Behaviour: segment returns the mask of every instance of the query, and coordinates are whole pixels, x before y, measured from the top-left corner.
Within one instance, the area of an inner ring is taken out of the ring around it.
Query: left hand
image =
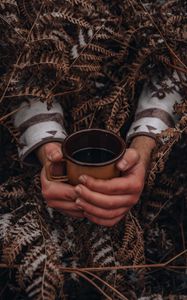
[[[88,218],[91,221],[97,224],[107,226],[112,226],[119,222],[127,213],[138,201],[144,186],[147,165],[141,158],[141,157],[136,149],[132,149],[128,148],[122,159],[118,162],[117,166],[122,173],[122,177],[106,180],[96,179],[92,177],[86,175],[80,176],[80,180],[81,184],[77,185],[75,189],[78,194],[78,197],[76,201],[77,206],[84,211],[84,216]]]

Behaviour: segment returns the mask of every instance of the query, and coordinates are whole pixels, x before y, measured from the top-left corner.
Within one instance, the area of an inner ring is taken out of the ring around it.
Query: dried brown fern
[[[0,4],[0,75],[0,124],[11,133],[15,141],[18,137],[12,126],[10,119],[22,101],[39,99],[47,102],[49,107],[56,96],[62,105],[67,116],[66,122],[69,132],[92,126],[108,128],[120,134],[123,128],[133,116],[142,84],[152,78],[156,72],[159,79],[166,73],[173,81],[172,74],[175,69],[179,76],[179,83],[175,82],[185,100],[179,104],[175,104],[174,109],[179,118],[175,128],[169,128],[158,137],[164,142],[156,150],[148,178],[148,184],[152,187],[159,172],[164,172],[169,156],[186,131],[186,40],[186,1],[171,1],[161,4],[135,0],[119,1],[110,1],[72,0],[60,1],[2,0]],[[0,224],[1,240],[3,244],[4,257],[8,263],[19,265],[18,282],[33,299],[56,299],[60,280],[62,287],[64,278],[59,275],[60,263],[76,267],[81,261],[86,261],[84,247],[91,236],[90,225],[73,222],[46,208],[41,200],[39,176],[36,176],[29,192],[31,174],[27,177],[19,175],[0,185],[0,207],[2,220]],[[135,217],[129,215],[121,233],[117,233],[118,241],[111,246],[111,236],[105,248],[111,249],[103,258],[103,265],[108,261],[114,264],[119,260],[122,265],[132,262],[134,265],[144,261],[142,230]],[[147,208],[152,216],[150,227],[166,208],[170,209],[169,203],[173,196],[182,198],[183,191],[176,178],[161,177],[161,186],[151,190],[147,197]],[[101,249],[95,247],[89,262],[94,264],[101,254]],[[12,150],[8,161],[2,162],[1,170],[13,165],[14,150]],[[121,272],[115,276],[119,283],[118,288],[122,288],[125,276]],[[5,142],[7,151],[3,149],[3,158],[10,149]],[[163,86],[161,91],[169,91],[171,87]],[[22,172],[19,168],[15,168],[16,175]],[[108,233],[103,232],[105,242]],[[128,298],[133,299],[133,291]],[[164,228],[161,232],[164,237]],[[169,247],[169,241],[165,245]]]

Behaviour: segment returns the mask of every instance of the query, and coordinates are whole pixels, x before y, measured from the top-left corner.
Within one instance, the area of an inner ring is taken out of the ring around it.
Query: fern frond
[[[15,0],[2,0],[0,4],[0,9],[5,10],[3,9],[7,9],[8,6],[12,6],[17,9],[17,4]]]
[[[108,119],[107,126],[108,129],[111,130],[114,128],[115,128],[116,124],[115,123],[115,127],[114,125],[116,118],[119,113],[119,112],[121,101],[120,96],[114,103],[111,110],[111,113]]]
[[[52,67],[56,69],[57,70],[63,69],[66,73],[68,69],[67,63],[66,65],[66,60],[64,60],[64,55],[60,52],[56,52],[52,53],[43,53],[37,61],[29,61],[27,60],[26,64],[20,63],[22,64],[16,65],[15,66],[15,67],[22,70],[26,68],[39,67],[43,66]]]
[[[47,257],[45,252],[45,248],[44,244],[39,245],[32,245],[29,249],[29,250],[25,255],[23,261],[22,259],[22,263],[19,268],[19,271],[17,279],[17,280],[21,287],[25,281],[29,279],[31,280],[33,277],[35,272],[40,270],[42,265],[44,265],[45,261]]]
[[[94,99],[91,99],[81,104],[74,109],[72,113],[73,115],[74,120],[79,120],[79,118],[82,118],[85,112],[92,111],[95,107],[95,103]]]
[[[179,115],[181,115],[187,113],[187,100],[185,100],[180,103],[175,103],[174,106],[174,111]]]
[[[20,12],[20,15],[24,22],[24,24],[26,27],[31,26],[34,22],[35,18],[36,18],[39,7],[37,2],[35,0],[34,4],[36,5],[33,5],[32,1],[21,0],[17,0],[17,4]]]
[[[8,189],[7,188],[6,184],[5,186],[1,185],[3,186],[0,186],[0,193],[3,197],[3,202],[5,198],[6,200],[6,201],[10,199],[11,198],[15,200],[18,199],[20,200],[24,198],[26,194],[23,186],[21,184],[19,187],[19,185],[15,187],[16,186],[12,186],[11,189],[12,190]],[[0,196],[0,200],[1,202],[1,198]]]
[[[173,16],[169,17],[166,23],[166,27],[171,27],[175,26],[174,27],[178,24],[184,24],[182,23],[186,24],[187,22],[187,18],[184,16],[174,15],[176,16]]]
[[[98,53],[96,52],[103,54],[108,57],[118,56],[117,55],[116,53],[109,50],[103,47],[96,44],[90,43],[87,45],[87,48],[91,50],[92,51],[94,52],[92,53]]]
[[[139,223],[137,219],[130,213],[126,218],[123,242],[118,252],[118,255],[122,258],[129,262],[134,263],[132,264],[143,262],[144,260],[144,249],[143,236],[143,232]]]
[[[35,34],[35,32],[32,34],[29,43],[30,47],[38,48],[38,44],[44,44],[44,47],[46,43],[51,43],[54,48],[58,51],[64,51],[65,47],[65,45],[63,41],[59,40],[59,37],[57,36],[55,31],[52,31],[48,33],[47,32]]]
[[[98,100],[97,104],[98,108],[99,109],[104,106],[114,103],[119,98],[123,97],[124,93],[124,86],[120,86],[116,85],[113,89],[110,95],[111,96],[107,96],[102,99]]]
[[[103,56],[101,54],[100,56],[92,54],[86,53],[82,53],[79,59],[79,60],[84,61],[101,62],[103,60]]]
[[[12,31],[13,31],[18,35],[20,34],[17,32],[17,28],[14,28],[16,27],[12,24],[13,22],[13,20],[9,19],[8,19],[2,15],[0,13],[0,24],[4,25],[10,29]],[[17,17],[15,15],[14,19],[15,21],[15,17],[17,21]]]
[[[5,214],[1,214],[0,219],[0,240],[4,240],[4,239],[6,236],[8,232],[11,225],[12,225],[12,221],[13,215],[10,213],[3,213]]]
[[[113,29],[112,27],[105,25],[103,28],[104,33],[105,31],[110,34],[110,37],[117,39],[122,41],[122,37],[121,33],[118,32]],[[119,19],[116,21],[119,22]],[[97,34],[96,37],[97,39]]]
[[[47,91],[39,89],[40,88],[30,87],[26,87],[26,89],[21,91],[16,94],[10,95],[5,96],[5,98],[16,98],[23,97],[27,98],[28,97],[37,97],[35,98],[39,97],[42,101],[42,99],[45,100],[47,95]]]
[[[40,238],[41,236],[41,232],[39,226],[39,225],[36,220],[36,216],[34,211],[29,211],[31,212],[26,213],[23,217],[18,220],[16,224],[11,226],[9,229],[8,235],[6,236],[4,241],[5,243],[3,254],[3,257],[5,261],[9,264],[10,264],[14,263],[17,256],[20,255],[23,248],[24,247],[29,245]]]
[[[55,300],[57,295],[58,289],[61,285],[62,288],[63,284],[63,277],[60,273],[59,265],[58,259],[55,252],[55,248],[53,244],[52,244],[50,240],[46,240],[45,245],[45,254],[46,256],[43,262],[44,262],[43,271],[43,276],[37,278],[29,283],[27,289],[26,287],[26,292],[27,292],[30,299],[37,300],[43,299],[48,300]]]
[[[132,99],[134,98],[135,88],[137,81],[138,78],[140,74],[140,71],[147,61],[147,60],[151,54],[152,50],[153,51],[151,47],[149,48],[141,48],[138,53],[136,58],[132,64],[131,64],[130,68],[130,72],[128,80],[128,84],[132,91]]]
[[[14,178],[10,177],[5,183],[0,185],[0,201],[1,209],[3,210],[5,209],[6,210],[10,208],[10,207],[13,209],[20,206],[21,205],[21,201],[25,198],[26,194],[23,183],[22,183],[20,179],[15,177]]]
[[[85,20],[83,18],[79,18],[75,17],[71,10],[69,10],[66,8],[62,8],[58,11],[56,11],[49,13],[45,13],[42,15],[40,17],[38,21],[38,26],[42,26],[45,27],[48,23],[56,21],[56,19],[59,19],[67,21],[73,24],[78,24],[82,27],[88,29],[90,28],[90,24]]]
[[[100,65],[92,64],[74,64],[73,67],[74,68],[78,70],[79,71],[84,72],[88,72],[99,73],[101,71],[101,67]]]
[[[42,298],[40,296],[41,292],[42,276],[38,276],[32,283],[33,284],[31,284],[26,288],[26,292],[30,299],[38,299],[38,300]]]

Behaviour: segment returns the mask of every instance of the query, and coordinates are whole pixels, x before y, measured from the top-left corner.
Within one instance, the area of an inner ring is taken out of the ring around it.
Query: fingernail
[[[75,188],[75,191],[79,193],[81,193],[81,188],[78,184]]]
[[[87,180],[87,176],[86,175],[82,175],[79,177],[79,181],[84,184],[85,184]]]
[[[82,204],[81,200],[79,199],[78,198],[75,202],[78,208],[82,210],[81,204]]]
[[[78,197],[75,202],[76,204],[77,209],[81,211],[83,211],[83,209],[81,205],[82,203],[80,199]]]
[[[120,169],[125,170],[128,166],[128,162],[124,160],[123,160],[121,161],[120,161],[118,165],[120,168]]]
[[[54,151],[47,156],[50,161],[51,159],[51,161],[55,159],[57,157],[61,156],[61,152],[58,150],[56,150]]]

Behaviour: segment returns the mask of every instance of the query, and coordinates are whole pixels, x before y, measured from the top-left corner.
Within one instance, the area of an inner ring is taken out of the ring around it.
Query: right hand
[[[84,215],[81,209],[76,205],[75,201],[77,197],[77,194],[75,190],[74,186],[61,182],[50,181],[47,179],[45,165],[48,161],[56,163],[60,162],[62,160],[63,156],[61,149],[61,144],[56,142],[47,143],[38,148],[36,154],[43,166],[41,173],[41,179],[42,193],[45,200],[48,206],[57,210],[72,217],[80,218],[84,218]]]

